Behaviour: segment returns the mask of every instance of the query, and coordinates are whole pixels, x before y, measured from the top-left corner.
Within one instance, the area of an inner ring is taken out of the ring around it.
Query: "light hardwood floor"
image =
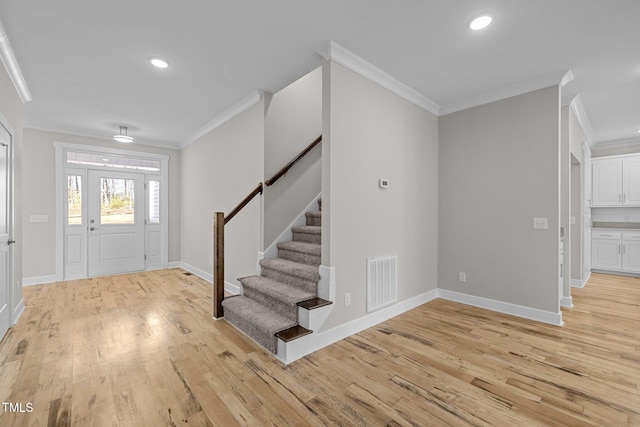
[[[565,327],[555,327],[442,300],[436,300],[326,348],[285,367],[226,322],[211,320],[210,284],[176,269],[27,287],[24,292],[27,308],[19,322],[0,343],[0,401],[33,405],[33,412],[9,413],[0,408],[0,426],[114,426],[355,425],[359,426],[496,425],[504,426],[539,425],[640,425],[640,279],[595,274],[585,289],[573,289],[575,309],[563,311]]]

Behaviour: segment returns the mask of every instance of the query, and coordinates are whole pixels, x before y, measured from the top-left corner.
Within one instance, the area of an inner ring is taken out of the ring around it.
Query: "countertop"
[[[597,229],[612,229],[634,231],[640,231],[640,223],[636,222],[600,222],[594,221],[592,224],[592,228]]]

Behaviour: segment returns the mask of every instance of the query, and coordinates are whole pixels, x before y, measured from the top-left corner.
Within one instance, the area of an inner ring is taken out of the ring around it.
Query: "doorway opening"
[[[13,294],[13,252],[12,244],[15,243],[12,238],[13,228],[12,165],[12,136],[8,129],[0,121],[0,340],[5,334],[12,322]]]
[[[67,280],[155,269],[166,268],[168,263],[168,205],[167,200],[168,156],[123,150],[56,142],[56,251],[56,280]]]

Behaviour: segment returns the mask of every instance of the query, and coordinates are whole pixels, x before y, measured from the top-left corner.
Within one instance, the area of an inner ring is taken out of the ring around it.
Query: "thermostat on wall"
[[[379,182],[379,187],[382,188],[388,188],[389,184],[389,180],[387,179],[380,179]]]

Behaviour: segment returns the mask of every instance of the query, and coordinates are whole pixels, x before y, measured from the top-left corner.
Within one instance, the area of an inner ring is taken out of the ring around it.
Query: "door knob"
[[[93,226],[88,229],[91,231],[97,230],[100,228],[94,227]]]
[[[16,242],[15,240],[11,239],[10,238],[7,242],[8,245],[15,244]]]

